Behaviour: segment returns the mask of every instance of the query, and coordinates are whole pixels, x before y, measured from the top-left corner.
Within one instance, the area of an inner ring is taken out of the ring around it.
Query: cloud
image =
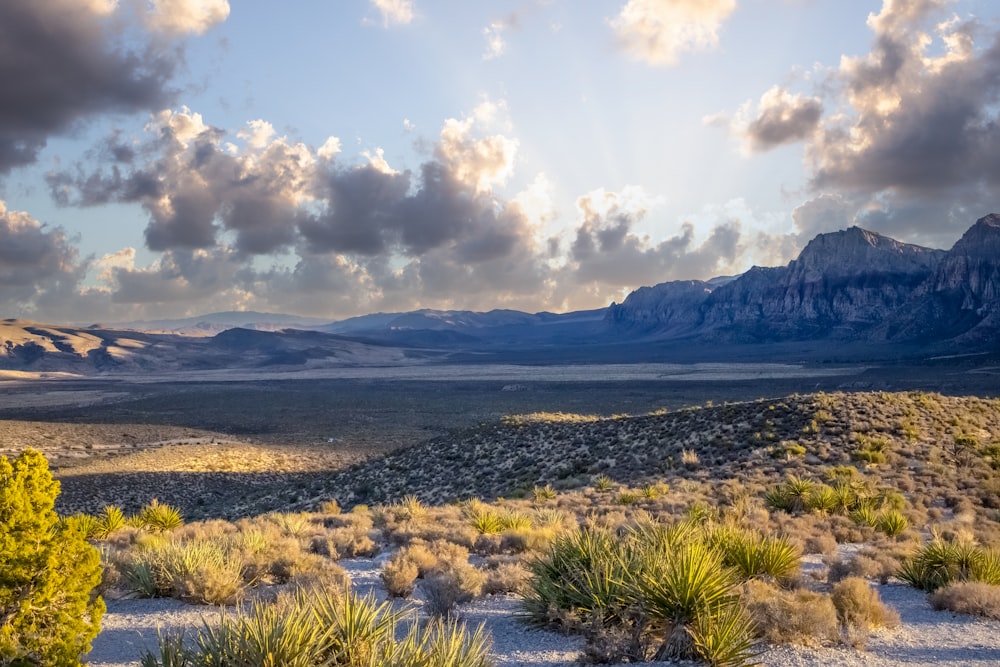
[[[689,222],[682,223],[680,234],[657,242],[647,236],[637,234],[632,230],[648,213],[649,198],[640,188],[629,188],[619,192],[611,192],[600,189],[578,198],[577,205],[581,219],[570,248],[569,261],[558,280],[567,289],[580,288],[607,298],[620,298],[624,293],[639,286],[677,279],[708,278],[734,271],[739,264],[746,249],[739,220],[727,220],[713,225],[707,238],[699,244],[695,242],[695,226]]]
[[[795,223],[803,233],[826,231],[849,222],[914,242],[939,247],[950,245],[972,221],[995,208],[1000,194],[1000,31],[975,19],[945,13],[954,3],[949,0],[884,0],[879,12],[870,14],[866,22],[873,35],[871,50],[859,55],[843,55],[816,86],[816,96],[797,95],[778,85],[765,92],[755,110],[746,104],[733,123],[749,148],[759,151],[793,141],[803,141],[811,199],[796,210]]]
[[[381,16],[383,27],[387,28],[393,25],[405,25],[411,23],[415,16],[413,0],[370,0],[374,8],[378,10]]]
[[[506,42],[503,35],[508,26],[502,22],[493,22],[485,28],[484,27],[482,32],[486,41],[486,49],[482,56],[484,60],[491,60],[502,56],[506,50]]]
[[[114,31],[118,23],[105,20],[115,7],[105,0],[4,0],[0,5],[0,166],[0,175],[14,168],[34,162],[50,136],[68,133],[81,120],[108,112],[129,113],[161,107],[170,101],[172,93],[168,86],[178,62],[178,53],[158,42],[123,42],[123,33]]]
[[[5,309],[26,314],[32,312],[35,302],[50,293],[75,288],[86,269],[86,263],[80,261],[73,240],[67,237],[63,229],[46,227],[25,212],[7,210],[6,202],[0,200],[0,303]]]
[[[736,8],[736,0],[629,0],[614,19],[610,23],[623,49],[632,57],[655,66],[675,65],[682,53],[712,50],[718,46],[720,27]]]
[[[733,124],[733,129],[744,139],[748,152],[765,151],[786,144],[809,138],[818,126],[823,114],[823,105],[820,98],[794,94],[778,86],[774,86],[762,95],[755,109],[748,104],[743,107]]]
[[[210,263],[226,268],[225,280],[236,276],[232,267],[241,263],[245,291],[265,290],[252,258],[298,253],[296,269],[274,268],[265,273],[282,285],[309,284],[320,276],[356,281],[352,292],[361,304],[375,299],[435,299],[436,304],[476,293],[494,296],[501,301],[508,290],[537,297],[536,235],[543,197],[538,182],[523,197],[506,200],[495,193],[513,173],[518,141],[486,130],[500,122],[503,105],[486,101],[466,119],[446,119],[429,159],[414,171],[393,169],[380,149],[362,153],[363,161],[352,165],[339,162],[339,140],[329,139],[317,150],[279,135],[264,119],[249,122],[232,136],[187,108],[157,112],[146,126],[146,137],[134,143],[130,162],[117,161],[113,148],[125,142],[117,134],[92,154],[106,161],[96,169],[77,165],[48,175],[53,196],[60,204],[85,206],[116,202],[140,204],[150,216],[145,233],[147,248],[163,254],[151,267],[134,268],[132,255],[109,255],[98,262],[99,279],[112,284],[111,291],[117,303],[171,303],[206,298],[211,281],[192,279],[188,272]]]
[[[215,25],[224,21],[229,17],[230,7],[227,0],[149,0],[150,4],[146,19],[147,25],[154,30],[173,33],[183,33],[202,34]]]

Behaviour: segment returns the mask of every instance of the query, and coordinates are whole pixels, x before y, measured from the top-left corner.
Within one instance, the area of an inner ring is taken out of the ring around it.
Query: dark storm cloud
[[[128,113],[160,107],[169,101],[171,94],[167,87],[177,62],[177,53],[149,45],[128,47],[108,26],[104,18],[83,3],[66,0],[4,0],[0,5],[0,173],[33,162],[49,137],[72,130],[77,122],[94,115],[109,112]]]

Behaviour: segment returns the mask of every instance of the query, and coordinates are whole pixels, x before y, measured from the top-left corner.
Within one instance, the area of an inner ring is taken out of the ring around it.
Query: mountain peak
[[[978,256],[982,255],[997,256],[1000,252],[1000,214],[992,213],[981,218],[956,242],[952,249],[953,253]]]
[[[798,258],[789,265],[792,280],[804,279],[810,281],[825,278],[868,274],[874,271],[880,273],[910,273],[927,271],[943,253],[939,251],[905,243],[859,227],[854,226],[844,230],[821,234],[812,239],[801,252]]]

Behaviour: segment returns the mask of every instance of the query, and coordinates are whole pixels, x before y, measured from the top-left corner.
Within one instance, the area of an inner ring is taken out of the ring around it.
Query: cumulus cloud
[[[744,139],[748,152],[769,150],[778,146],[809,138],[818,126],[823,113],[823,105],[821,99],[792,93],[778,86],[774,86],[763,94],[755,108],[749,102],[739,112],[733,124],[733,129]]]
[[[215,25],[224,21],[228,18],[230,10],[228,0],[149,0],[150,4],[146,19],[147,23],[152,29],[164,32],[202,34]]]
[[[0,303],[6,310],[27,314],[31,313],[37,300],[50,293],[73,289],[81,279],[86,269],[85,262],[81,262],[72,239],[68,238],[61,228],[48,228],[25,212],[8,210],[5,202],[0,199]]]
[[[115,31],[115,23],[104,19],[116,6],[103,0],[6,0],[0,4],[0,175],[17,166],[33,163],[50,136],[69,132],[79,120],[108,112],[128,113],[161,107],[171,99],[169,84],[177,63],[177,54],[159,43],[131,46],[122,43],[122,34]]]
[[[373,6],[380,14],[383,27],[387,28],[393,25],[403,25],[411,23],[415,16],[413,0],[370,0]]]
[[[948,14],[952,0],[884,0],[880,9],[866,20],[874,38],[869,53],[843,56],[817,86],[817,97],[797,95],[777,86],[764,93],[758,106],[743,108],[740,131],[749,148],[760,150],[792,141],[803,140],[812,199],[797,210],[795,224],[804,232],[829,231],[850,222],[915,242],[947,247],[974,219],[996,208],[1000,186],[1000,32],[974,18]]]
[[[683,53],[710,50],[718,47],[720,27],[736,8],[736,0],[629,0],[615,18],[611,20],[611,25],[623,49],[633,57],[653,65],[674,65]]]
[[[172,303],[207,296],[212,285],[237,278],[234,267],[243,263],[240,275],[245,291],[262,290],[261,273],[252,269],[253,258],[295,252],[300,259],[294,270],[275,268],[268,274],[277,286],[309,285],[320,277],[355,281],[351,293],[362,303],[377,299],[435,299],[437,303],[477,293],[495,295],[502,301],[506,292],[537,295],[536,233],[542,208],[542,185],[535,183],[530,194],[505,200],[495,192],[512,174],[517,148],[516,140],[486,131],[498,122],[502,105],[485,102],[467,118],[446,120],[428,160],[414,170],[395,170],[379,149],[363,153],[361,163],[343,164],[338,158],[340,142],[332,138],[316,149],[278,135],[263,119],[249,122],[233,136],[186,108],[155,113],[146,127],[146,138],[135,143],[131,162],[116,161],[106,146],[97,151],[107,162],[96,170],[77,165],[48,175],[53,196],[60,204],[85,206],[112,202],[137,203],[147,211],[146,246],[163,254],[154,266],[135,268],[129,253],[107,256],[98,262],[99,279],[110,285],[115,301],[122,303]],[[220,281],[192,280],[190,272],[202,266],[219,266]],[[107,145],[122,143],[117,135]]]
[[[637,225],[648,216],[655,201],[639,188],[626,188],[618,193],[600,189],[578,198],[577,206],[580,218],[571,243],[566,264],[558,269],[552,279],[558,285],[557,294],[566,303],[619,301],[630,291],[641,286],[672,280],[703,279],[740,272],[746,269],[751,259],[761,258],[783,264],[796,249],[795,241],[787,236],[747,230],[739,218],[720,216],[711,221],[699,221],[699,227],[708,227],[710,232],[699,240],[692,222],[684,221],[675,235],[659,240],[636,232]]]

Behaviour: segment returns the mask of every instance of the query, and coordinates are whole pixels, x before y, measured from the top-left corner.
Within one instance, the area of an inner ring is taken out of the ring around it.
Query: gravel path
[[[879,586],[881,599],[897,609],[902,620],[900,628],[875,633],[869,640],[867,650],[863,652],[845,648],[810,649],[790,646],[774,647],[759,658],[764,667],[824,667],[831,664],[852,667],[983,667],[1000,665],[1000,622],[932,610],[923,593],[901,584]],[[197,629],[205,619],[219,614],[218,608],[190,606],[171,599],[109,601],[102,632],[93,645],[88,664],[94,667],[138,667],[143,648],[156,646],[157,630]],[[493,596],[464,605],[461,616],[472,628],[484,622],[492,636],[497,667],[553,667],[572,664],[580,652],[580,638],[526,628],[514,618],[519,602],[512,596]],[[351,576],[356,591],[365,594],[371,590],[384,597],[378,576],[380,560],[353,559],[339,562]],[[412,604],[420,606],[419,595]]]

